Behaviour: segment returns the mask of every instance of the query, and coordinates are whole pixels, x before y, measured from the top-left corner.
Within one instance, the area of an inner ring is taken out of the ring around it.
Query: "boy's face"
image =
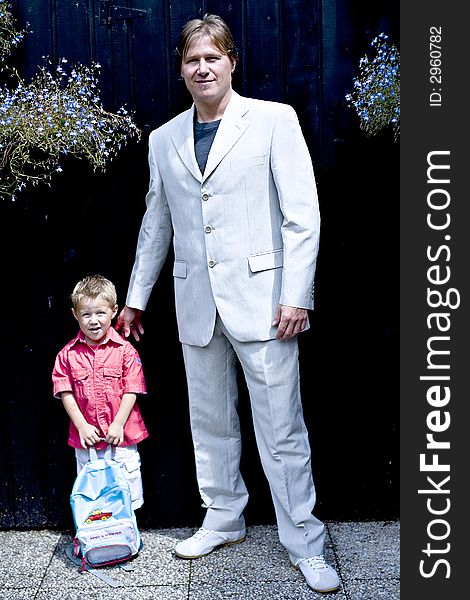
[[[111,325],[112,319],[117,315],[118,305],[111,307],[108,302],[100,297],[94,299],[90,298],[84,298],[76,311],[72,309],[73,314],[78,322],[80,329],[83,333],[88,344],[93,345],[99,344],[105,337]]]

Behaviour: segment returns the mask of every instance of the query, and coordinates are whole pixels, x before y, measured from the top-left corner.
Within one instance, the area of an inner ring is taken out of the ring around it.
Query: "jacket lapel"
[[[194,177],[200,182],[202,181],[202,176],[195,156],[194,143],[193,118],[194,112],[194,104],[190,109],[183,114],[181,120],[178,121],[179,129],[171,136],[174,145],[183,162]]]
[[[243,119],[248,111],[248,106],[244,99],[232,90],[232,96],[226,108],[218,129],[209,154],[205,170],[203,177],[203,181],[209,177],[214,170],[243,134],[249,125],[248,119]]]
[[[235,144],[249,126],[248,120],[244,118],[249,109],[245,99],[232,90],[232,96],[226,108],[210,151],[205,169],[204,176],[202,176],[195,156],[193,123],[194,105],[182,115],[178,123],[178,130],[171,136],[174,145],[181,159],[193,176],[201,183],[208,178],[221,161]]]

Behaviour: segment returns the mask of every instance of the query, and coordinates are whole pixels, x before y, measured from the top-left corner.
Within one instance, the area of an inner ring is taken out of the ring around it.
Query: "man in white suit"
[[[238,58],[230,30],[219,16],[209,15],[187,22],[181,33],[179,47],[181,74],[195,104],[151,133],[149,141],[150,184],[125,306],[116,325],[128,336],[132,332],[137,340],[144,330],[140,321],[173,239],[176,312],[187,378],[191,424],[199,489],[206,513],[202,527],[193,536],[175,545],[176,556],[197,559],[219,546],[239,543],[245,539],[244,509],[249,497],[239,469],[241,441],[237,410],[236,361],[241,363],[249,392],[257,444],[274,503],[280,540],[287,550],[292,563],[300,568],[312,589],[323,593],[339,588],[338,574],[323,559],[325,527],[312,513],[315,503],[308,435],[302,413],[299,378],[297,334],[309,327],[307,311],[313,308],[313,283],[318,250],[320,218],[312,162],[294,110],[289,105],[243,98],[232,89],[232,75]]]

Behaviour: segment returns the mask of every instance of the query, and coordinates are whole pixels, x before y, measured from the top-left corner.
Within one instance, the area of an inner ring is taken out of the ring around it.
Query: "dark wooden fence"
[[[76,281],[87,273],[100,272],[115,281],[121,306],[124,302],[148,179],[146,156],[148,133],[190,103],[175,67],[174,47],[183,22],[209,11],[223,16],[232,28],[241,57],[233,83],[236,90],[245,95],[287,102],[296,108],[315,164],[323,223],[312,330],[300,337],[305,415],[310,432],[318,497],[317,514],[324,519],[396,519],[398,510],[398,146],[386,135],[369,140],[359,131],[356,117],[344,102],[360,57],[368,52],[371,39],[383,30],[398,45],[398,3],[392,1],[302,0],[179,1],[159,0],[17,0],[13,5],[20,25],[29,22],[32,30],[14,57],[24,78],[34,75],[46,55],[54,62],[66,57],[69,63],[99,61],[101,96],[105,106],[113,111],[125,104],[142,130],[142,141],[126,146],[105,175],[93,174],[85,163],[69,160],[51,186],[21,194],[15,202],[1,201],[3,282],[1,318],[3,370],[0,403],[0,527],[71,527],[69,496],[74,476],[73,451],[67,447],[67,420],[60,402],[52,397],[50,375],[55,354],[77,330],[70,313],[68,296]],[[139,513],[141,526],[174,526],[199,523],[202,515],[195,477],[182,359],[176,331],[171,274],[167,266],[159,280],[145,316],[146,334],[139,347],[147,373],[149,395],[140,404],[152,436],[141,445],[146,503]],[[245,389],[241,381],[240,410],[244,434],[243,471],[252,496],[245,515],[249,523],[274,522],[269,491],[258,460]]]

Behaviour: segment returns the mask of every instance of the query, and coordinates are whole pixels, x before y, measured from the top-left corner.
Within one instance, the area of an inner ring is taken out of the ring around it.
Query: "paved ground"
[[[140,555],[131,563],[135,570],[128,572],[116,566],[102,570],[118,584],[114,588],[89,573],[83,573],[65,556],[65,549],[71,540],[71,534],[54,531],[0,531],[0,545],[2,556],[0,563],[0,600],[142,600],[313,600],[321,598],[335,600],[399,600],[399,522],[329,522],[325,554],[328,562],[336,567],[342,581],[342,589],[334,594],[318,594],[309,589],[300,571],[291,566],[284,548],[280,545],[275,526],[254,526],[248,528],[246,541],[240,545],[218,549],[206,557],[195,560],[184,560],[174,557],[172,550],[176,542],[192,534],[192,529],[155,529],[142,531],[143,549]]]

